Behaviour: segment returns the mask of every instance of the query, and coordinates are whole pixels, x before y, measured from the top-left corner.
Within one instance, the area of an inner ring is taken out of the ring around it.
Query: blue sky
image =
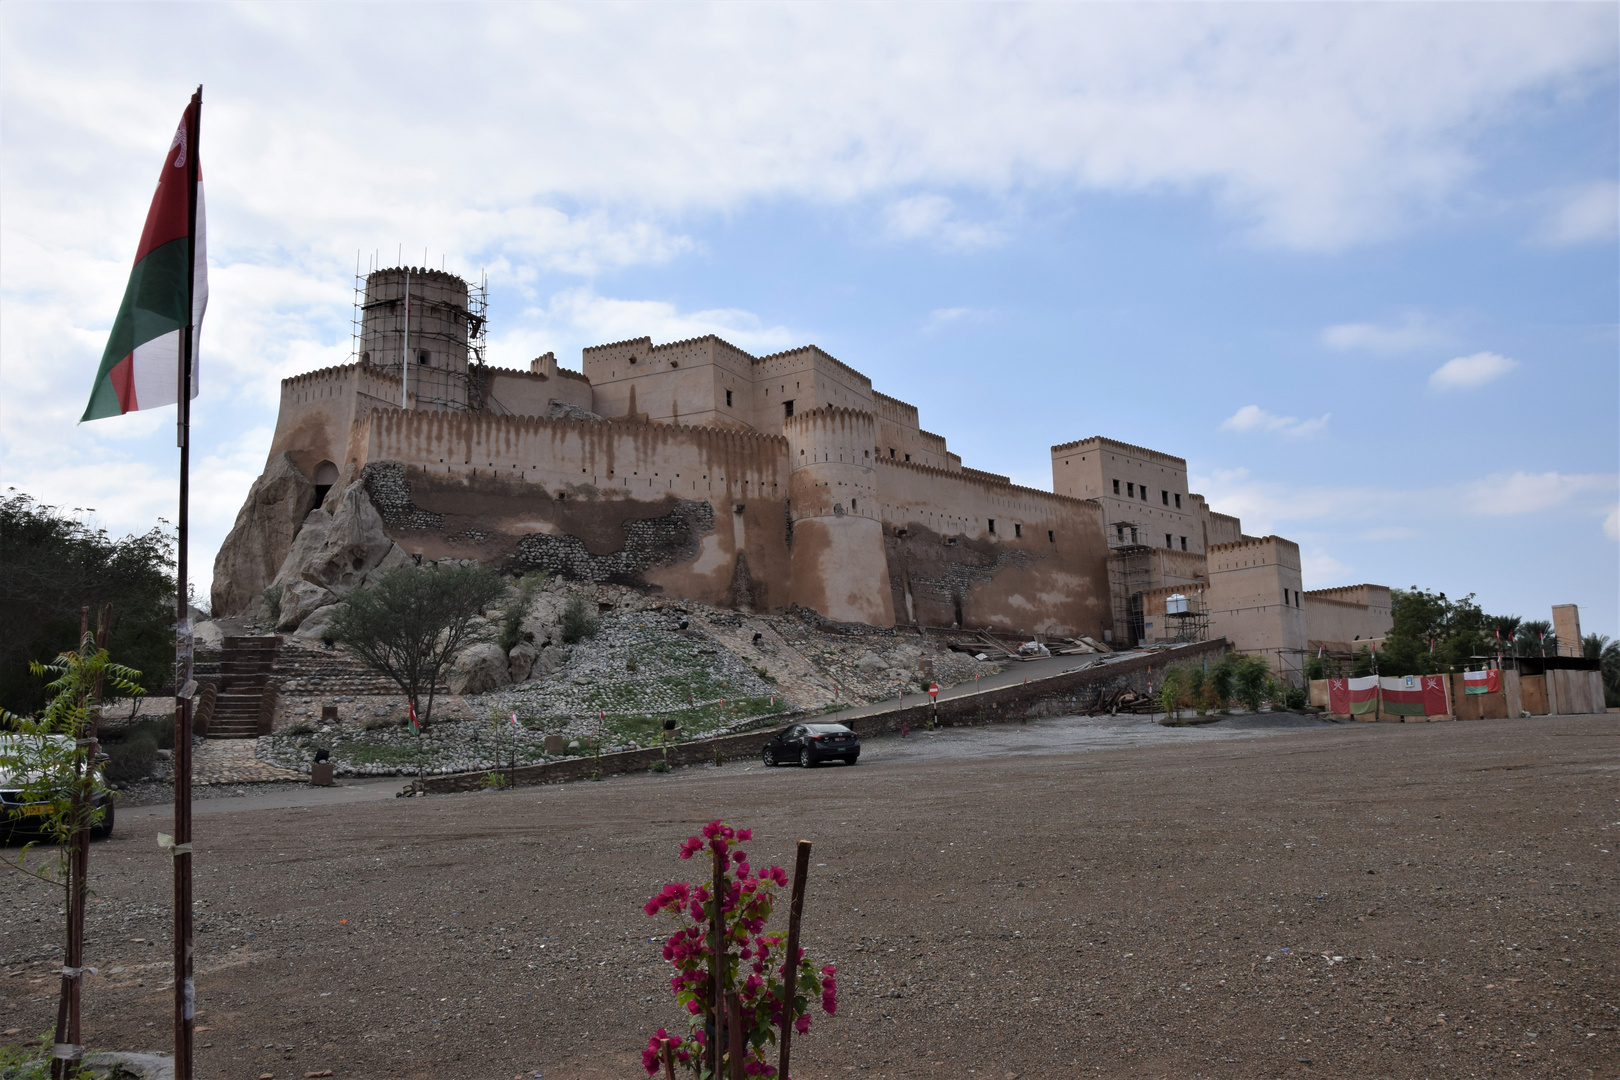
[[[1309,588],[1368,581],[1476,594],[1487,610],[1546,619],[1551,603],[1580,603],[1585,629],[1620,636],[1620,288],[1617,9],[1612,5],[985,6],[43,5],[9,2],[0,18],[0,481],[124,531],[173,515],[172,410],[76,425],[121,291],[159,159],[192,86],[204,82],[213,299],[204,333],[204,393],[196,410],[194,578],[205,595],[213,557],[268,449],[279,379],[347,359],[351,276],[357,249],[490,276],[493,362],[516,367],[548,348],[576,368],[581,346],[646,334],[660,342],[712,331],[758,353],[814,341],[905,400],[972,465],[1049,488],[1048,446],[1097,433],[1180,454],[1213,506],[1301,543]]]

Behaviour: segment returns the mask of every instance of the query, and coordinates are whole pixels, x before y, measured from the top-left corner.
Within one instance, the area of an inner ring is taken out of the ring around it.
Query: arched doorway
[[[322,505],[331,487],[337,482],[339,475],[336,465],[328,460],[323,460],[315,467],[312,477],[312,481],[315,487],[317,507]]]

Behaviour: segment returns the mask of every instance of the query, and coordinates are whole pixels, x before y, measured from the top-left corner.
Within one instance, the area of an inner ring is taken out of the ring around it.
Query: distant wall
[[[896,620],[928,626],[992,626],[1008,632],[1099,636],[1110,612],[1100,507],[1094,502],[1066,498],[956,472],[883,459],[878,460],[878,482]]]
[[[1387,586],[1359,585],[1334,589],[1308,591],[1303,594],[1308,640],[1345,643],[1382,638],[1392,627],[1390,596]]]
[[[1291,685],[1300,685],[1307,637],[1298,546],[1284,538],[1270,536],[1214,546],[1208,552],[1210,634],[1227,638],[1238,651],[1262,656]]]

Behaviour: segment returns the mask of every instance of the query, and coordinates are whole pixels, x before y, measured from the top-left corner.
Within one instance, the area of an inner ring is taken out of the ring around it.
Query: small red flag
[[[416,711],[414,706],[414,702],[408,701],[408,713],[409,725],[413,733],[419,735],[421,730]]]

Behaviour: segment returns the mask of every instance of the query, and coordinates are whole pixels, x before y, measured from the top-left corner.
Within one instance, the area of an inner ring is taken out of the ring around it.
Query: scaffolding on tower
[[[1113,643],[1129,648],[1145,644],[1145,621],[1142,595],[1152,584],[1152,548],[1141,542],[1141,525],[1132,519],[1107,523],[1107,538],[1109,552],[1107,562],[1110,590],[1111,609],[1114,622]]]

